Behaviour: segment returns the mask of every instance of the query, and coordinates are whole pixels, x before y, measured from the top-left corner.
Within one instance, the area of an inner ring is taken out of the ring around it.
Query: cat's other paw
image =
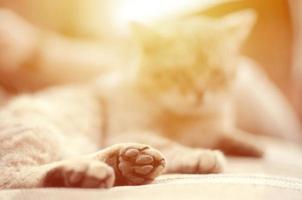
[[[153,181],[165,168],[166,162],[162,154],[158,151],[147,145],[132,143],[124,143],[126,144],[113,145],[112,147],[108,147],[113,149],[108,157],[103,160],[110,165],[115,169],[116,177],[116,185],[139,185],[149,183]]]
[[[114,172],[112,168],[106,164],[95,160],[84,160],[78,159],[80,160],[69,160],[63,161],[57,165],[52,168],[47,172],[42,185],[44,187],[62,187],[83,188],[109,188],[113,186],[115,178]]]
[[[194,149],[186,149],[182,151],[179,151],[177,155],[175,153],[173,161],[169,167],[168,165],[168,171],[166,172],[173,173],[179,173],[200,174],[215,173],[219,173],[223,171],[226,163],[226,160],[222,152],[216,150]]]
[[[198,160],[198,164],[195,171],[197,173],[219,173],[223,172],[224,169],[226,164],[226,160],[225,157],[221,151],[215,150],[196,150],[199,158]]]

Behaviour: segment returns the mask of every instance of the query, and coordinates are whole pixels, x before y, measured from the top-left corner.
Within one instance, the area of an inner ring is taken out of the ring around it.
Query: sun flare
[[[213,3],[219,0],[191,0],[193,1],[181,0],[176,1],[174,0],[164,0],[166,1],[158,0],[121,0],[117,2],[115,8],[113,11],[113,22],[116,27],[121,30],[127,28],[129,22],[134,21],[148,23],[158,19],[164,16],[174,15],[177,13],[185,12],[187,10],[191,10],[197,7],[202,8],[200,7],[206,6]]]

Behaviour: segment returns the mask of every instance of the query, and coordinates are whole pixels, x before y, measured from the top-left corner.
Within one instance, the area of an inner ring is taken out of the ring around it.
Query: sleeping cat
[[[3,107],[0,114],[0,188],[64,187],[107,188],[117,185],[133,185],[149,183],[161,173],[217,173],[223,170],[225,161],[221,151],[212,149],[219,149],[227,154],[260,157],[263,152],[253,141],[253,136],[234,128],[230,95],[233,81],[236,76],[236,68],[239,58],[239,49],[254,22],[254,13],[250,11],[242,11],[217,20],[200,17],[163,22],[150,28],[139,25],[134,25],[134,32],[139,45],[140,57],[135,67],[126,72],[121,70],[84,85],[73,85],[50,88],[33,94],[21,95],[14,98]]]

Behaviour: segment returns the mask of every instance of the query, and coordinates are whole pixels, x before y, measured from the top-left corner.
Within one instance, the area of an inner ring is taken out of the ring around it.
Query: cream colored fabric
[[[156,184],[141,186],[136,186],[118,187],[108,190],[95,190],[67,189],[46,189],[24,190],[18,190],[4,191],[0,192],[1,199],[11,199],[20,200],[31,199],[36,200],[41,199],[45,200],[56,199],[71,199],[75,200],[96,199],[120,199],[143,200],[174,199],[172,200],[184,199],[201,200],[199,199],[228,200],[239,200],[280,199],[284,200],[288,199],[293,200],[300,200],[302,195],[302,180],[291,178],[284,178],[269,176],[245,175],[196,175],[184,176],[178,175],[170,177],[161,177]]]
[[[168,199],[179,200],[177,199],[198,200],[204,199],[221,200],[264,200],[268,199],[281,200],[302,200],[302,151],[300,146],[288,143],[263,139],[263,143],[267,150],[267,154],[265,158],[261,160],[246,158],[230,158],[228,167],[225,174],[209,175],[164,175],[159,177],[152,185],[117,187],[107,190],[65,189],[44,189],[22,190],[6,190],[0,191],[0,199],[9,200],[35,200],[70,199],[75,200],[98,199],[112,199],[151,200]]]

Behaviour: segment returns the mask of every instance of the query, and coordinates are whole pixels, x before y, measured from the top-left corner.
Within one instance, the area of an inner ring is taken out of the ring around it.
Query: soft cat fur
[[[57,87],[31,94],[18,96],[4,106],[0,114],[0,163],[1,167],[0,188],[59,187],[76,187],[107,188],[116,185],[141,184],[150,182],[164,170],[168,173],[215,173],[223,171],[224,157],[220,151],[211,149],[220,149],[228,154],[262,157],[262,152],[253,142],[252,136],[234,128],[230,101],[228,98],[239,57],[239,49],[254,21],[254,12],[246,11],[228,16],[220,20],[201,18],[186,19],[175,22],[164,22],[152,31],[139,25],[135,28],[142,55],[136,69],[126,75],[120,71],[85,86],[79,85]],[[166,166],[164,156],[168,162]]]

